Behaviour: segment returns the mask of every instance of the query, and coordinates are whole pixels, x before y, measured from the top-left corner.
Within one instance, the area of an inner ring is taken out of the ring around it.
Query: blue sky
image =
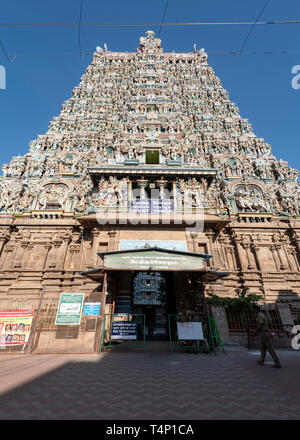
[[[299,140],[300,112],[300,89],[294,90],[291,85],[293,65],[300,65],[300,53],[290,54],[242,55],[239,59],[232,55],[209,54],[215,51],[239,50],[251,26],[206,26],[202,27],[163,27],[160,36],[165,51],[192,51],[195,42],[198,48],[204,47],[208,53],[208,61],[228,92],[231,99],[239,108],[242,117],[248,118],[256,135],[263,138],[272,145],[274,156],[288,161],[290,166],[300,169]],[[81,76],[92,59],[91,55],[80,56],[77,28],[63,29],[23,29],[0,28],[0,39],[8,54],[17,56],[13,62],[9,62],[0,47],[0,64],[6,68],[7,88],[0,91],[0,164],[7,162],[14,156],[25,154],[28,150],[28,142],[47,130],[50,119],[59,114],[62,103],[70,97],[72,89],[78,84]],[[207,3],[196,0],[169,0],[165,22],[255,21],[266,0],[226,0],[211,0]],[[107,3],[96,0],[83,0],[82,22],[160,22],[167,0],[111,0]],[[1,22],[79,22],[80,0],[11,0],[1,5]],[[106,28],[81,28],[81,44],[83,52],[93,52],[98,45],[102,46],[106,42],[109,51],[135,51],[139,43],[139,38],[150,26],[136,27]],[[300,50],[300,24],[287,25],[256,26],[247,43],[245,50],[261,51],[266,50]],[[261,17],[261,21],[300,19],[300,0],[271,0]],[[35,56],[42,53],[66,54],[51,56]],[[159,27],[152,27],[158,33]]]

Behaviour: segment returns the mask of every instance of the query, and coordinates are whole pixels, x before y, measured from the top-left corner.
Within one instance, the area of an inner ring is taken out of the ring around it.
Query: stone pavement
[[[260,419],[277,420],[300,419],[300,390],[299,383],[300,351],[284,350],[277,351],[284,367],[280,370],[271,368],[271,361],[264,367],[254,365],[258,355],[245,349],[232,350],[214,355],[177,352],[172,354],[165,350],[154,349],[143,354],[142,350],[126,351],[115,350],[101,355],[16,355],[0,355],[0,420],[26,419],[37,420],[72,420],[76,419],[87,420],[173,420],[238,419],[251,420]]]

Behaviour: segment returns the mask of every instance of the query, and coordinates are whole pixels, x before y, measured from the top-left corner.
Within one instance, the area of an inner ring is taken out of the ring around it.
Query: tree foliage
[[[232,307],[236,308],[251,309],[255,305],[256,305],[263,299],[262,295],[251,294],[247,294],[249,287],[244,287],[237,291],[237,296],[233,298],[229,297],[220,297],[214,294],[208,294],[207,303],[214,306]]]

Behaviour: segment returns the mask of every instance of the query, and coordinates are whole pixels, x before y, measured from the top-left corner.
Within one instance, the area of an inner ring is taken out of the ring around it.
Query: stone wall
[[[206,291],[223,296],[232,296],[236,294],[236,288],[245,286],[249,288],[249,293],[262,294],[267,303],[299,301],[300,287],[299,264],[300,221],[257,223],[240,222],[233,219],[220,227],[204,222],[205,227],[203,232],[189,233],[185,231],[184,225],[126,225],[102,226],[97,224],[94,217],[90,221],[62,216],[58,219],[40,219],[24,217],[2,216],[0,220],[0,297],[39,295],[43,289],[53,296],[65,290],[79,290],[89,294],[98,287],[98,283],[80,275],[80,271],[98,267],[102,264],[96,252],[118,250],[120,240],[146,240],[186,240],[188,251],[212,254],[213,258],[209,261],[210,268],[230,272],[228,277],[207,285]]]

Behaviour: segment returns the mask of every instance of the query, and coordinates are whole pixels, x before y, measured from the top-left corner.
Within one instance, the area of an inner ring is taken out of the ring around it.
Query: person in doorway
[[[193,320],[192,318],[194,314],[192,309],[188,304],[187,307],[183,309],[180,321],[183,322],[190,322]],[[183,342],[186,349],[185,351],[188,353],[193,353],[191,352],[197,353],[196,348],[195,341],[191,340],[185,340]]]
[[[148,333],[149,339],[152,338],[154,330],[154,325],[152,321],[150,320],[148,324]]]
[[[188,317],[187,308],[185,307],[183,307],[181,312],[178,313],[177,320],[180,322],[187,322],[189,320]],[[185,340],[181,340],[180,343],[182,347],[184,347],[188,345],[188,341]],[[188,352],[187,349],[186,351]]]
[[[178,313],[177,321],[178,320],[180,322],[186,322],[188,319],[187,311],[185,307],[181,309],[183,310],[182,311]]]
[[[273,368],[281,368],[281,364],[273,347],[271,341],[269,334],[269,324],[268,319],[265,315],[261,310],[261,309],[258,305],[254,305],[254,309],[257,315],[257,326],[256,331],[253,336],[255,337],[259,334],[260,335],[261,351],[261,359],[257,361],[258,365],[263,366],[265,365],[265,359],[267,351],[269,352],[274,362]]]
[[[202,321],[201,317],[201,313],[199,308],[198,306],[194,306],[191,311],[191,321],[194,322],[200,322]],[[194,354],[195,354],[199,353],[200,349],[200,345],[199,340],[194,340],[196,341],[191,341],[193,349]]]

